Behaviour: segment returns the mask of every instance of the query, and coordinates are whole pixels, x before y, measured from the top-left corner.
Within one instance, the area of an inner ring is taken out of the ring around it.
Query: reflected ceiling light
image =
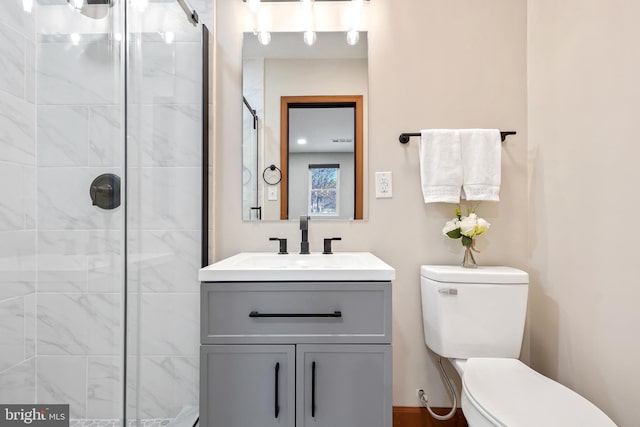
[[[175,38],[175,33],[171,32],[168,32],[164,33],[163,37],[166,44],[172,44]]]
[[[28,13],[31,13],[33,6],[33,0],[22,0],[23,8],[24,11]]]
[[[76,9],[82,9],[84,5],[84,0],[67,0],[70,6]]]
[[[264,45],[268,45],[269,44],[271,40],[271,36],[270,32],[266,31],[261,31],[257,33],[257,37],[260,44]]]
[[[302,138],[297,140],[297,144],[303,145],[307,144],[307,140]]]
[[[260,6],[261,2],[260,0],[247,0],[247,5],[251,12],[256,13],[258,10]]]
[[[356,45],[359,41],[359,33],[356,29],[352,29],[347,32],[346,39],[348,44],[354,46],[352,45]]]
[[[305,9],[307,10],[311,9],[313,2],[312,0],[300,0],[300,1]]]
[[[136,8],[139,12],[143,12],[146,8],[148,5],[148,0],[132,0],[132,6]]]
[[[316,43],[317,36],[315,31],[305,31],[304,34],[303,39],[304,37],[304,43],[309,46],[311,46]]]
[[[74,46],[77,46],[79,43],[81,38],[79,33],[71,33],[69,36],[71,41]]]
[[[114,40],[118,42],[120,42],[122,39],[122,34],[120,33],[115,33],[113,36]]]

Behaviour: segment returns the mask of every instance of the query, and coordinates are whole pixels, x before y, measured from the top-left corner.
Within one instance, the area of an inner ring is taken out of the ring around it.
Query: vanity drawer
[[[203,344],[338,343],[391,343],[391,282],[273,282],[251,283],[241,282],[227,283],[207,282],[202,284],[201,313],[201,339]]]

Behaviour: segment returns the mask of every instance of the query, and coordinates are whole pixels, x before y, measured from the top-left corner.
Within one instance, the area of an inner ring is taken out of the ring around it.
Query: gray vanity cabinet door
[[[295,345],[208,345],[201,347],[201,364],[200,427],[295,427]]]
[[[296,427],[391,427],[392,420],[391,345],[297,345],[296,412]]]

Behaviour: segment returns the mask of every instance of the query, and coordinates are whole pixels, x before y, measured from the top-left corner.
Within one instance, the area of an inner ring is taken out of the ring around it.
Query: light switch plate
[[[268,188],[268,192],[267,197],[269,201],[277,201],[278,199],[278,191],[277,187],[273,186],[269,186]]]

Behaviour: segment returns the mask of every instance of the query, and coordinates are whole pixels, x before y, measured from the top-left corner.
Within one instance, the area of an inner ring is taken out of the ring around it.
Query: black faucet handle
[[[269,240],[272,241],[279,241],[279,250],[278,254],[287,254],[287,239],[285,238],[270,237]]]
[[[332,247],[331,242],[335,240],[339,241],[343,239],[340,237],[334,237],[332,238],[325,238],[324,241],[324,247],[323,254],[332,254]]]

